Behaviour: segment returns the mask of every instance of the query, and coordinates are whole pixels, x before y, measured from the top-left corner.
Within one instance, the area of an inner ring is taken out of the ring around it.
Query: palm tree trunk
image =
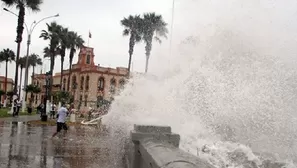
[[[21,45],[20,41],[17,46],[17,51],[16,62],[15,60],[16,64],[15,76],[14,87],[13,92],[16,96],[18,89],[18,72],[19,66],[18,62],[20,54],[20,43]]]
[[[152,35],[146,42],[146,47],[145,45],[146,54],[145,52],[146,58],[145,73],[149,72],[148,71],[148,67],[150,55],[152,47],[152,37],[153,39]]]
[[[15,80],[14,93],[15,94],[17,94],[18,86],[18,64],[19,66],[18,62],[20,55],[20,50],[22,39],[23,32],[24,26],[23,28],[24,23],[25,9],[25,7],[23,3],[19,3],[18,7],[19,7],[18,23],[17,30],[17,36],[16,40],[17,44],[17,48],[16,63]]]
[[[130,76],[130,73],[131,69],[130,71],[131,67],[132,57],[132,53],[129,53],[129,57],[128,70],[128,76]]]
[[[65,57],[61,56],[61,70],[60,83],[60,90],[65,89],[64,87],[63,89],[63,68],[64,62],[64,58]]]
[[[70,91],[70,81],[72,70],[72,65],[73,61],[74,51],[73,49],[70,50],[69,59],[69,72],[68,77],[67,90]]]
[[[128,70],[128,77],[130,75],[131,67],[132,57],[134,49],[135,43],[135,37],[133,33],[132,33],[130,37],[129,44],[129,55]]]
[[[19,96],[20,98],[21,92],[22,88],[21,90],[22,86],[22,78],[23,66],[21,64],[20,69],[21,67],[20,76],[20,83],[19,94],[18,92]]]
[[[49,100],[51,101],[52,88],[53,82],[53,77],[54,63],[55,62],[54,55],[51,56],[50,70],[51,74],[50,75],[49,85],[48,88],[49,86],[48,91],[48,95],[46,96],[49,96],[48,99]]]
[[[67,89],[69,92],[70,88],[70,81],[72,70],[72,61],[74,60],[70,60],[69,71],[68,78]]]
[[[149,57],[147,54],[146,58],[145,71],[146,74],[148,71]]]
[[[35,66],[33,66],[32,69],[33,70],[32,75],[33,80],[34,79],[35,73]]]
[[[28,92],[25,92],[25,101],[27,101],[27,96]],[[25,89],[26,89],[26,88],[25,87]]]
[[[6,67],[5,74],[5,80],[4,85],[5,83],[4,89],[5,93],[4,100],[8,99],[7,98],[7,80],[8,66],[8,62],[6,59],[5,65],[6,63],[5,67],[6,65],[5,69]]]

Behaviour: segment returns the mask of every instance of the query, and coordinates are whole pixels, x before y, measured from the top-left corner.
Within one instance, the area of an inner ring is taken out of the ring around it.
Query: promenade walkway
[[[82,126],[70,127],[65,139],[61,137],[52,139],[51,136],[57,127],[49,126],[30,126],[26,124],[27,121],[39,119],[38,114],[33,116],[20,116],[17,118],[10,118],[0,119],[0,167],[3,168],[90,168],[94,167],[98,168],[102,167],[103,168],[107,167],[108,163],[107,159],[109,149],[106,147],[108,142],[103,134],[94,128],[86,126]]]

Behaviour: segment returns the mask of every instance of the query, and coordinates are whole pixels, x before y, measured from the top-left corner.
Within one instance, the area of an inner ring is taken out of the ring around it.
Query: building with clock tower
[[[63,70],[62,82],[62,86],[60,86],[61,73],[56,73],[53,77],[53,81],[52,92],[54,93],[60,91],[60,88],[64,91],[70,92],[74,99],[74,104],[75,108],[80,107],[79,108],[96,106],[99,102],[105,100],[109,101],[113,99],[114,94],[115,94],[124,86],[126,77],[128,73],[127,68],[121,67],[112,68],[108,67],[103,67],[99,65],[101,64],[96,65],[94,61],[94,48],[84,46],[80,50],[77,63],[72,65],[71,70]],[[32,80],[32,84],[39,86],[41,88],[41,92],[33,96],[33,106],[38,106],[42,101],[45,95],[46,85],[45,79],[46,75],[44,74],[35,74]],[[69,81],[70,83],[69,88],[67,87]],[[53,100],[53,97],[50,98]]]

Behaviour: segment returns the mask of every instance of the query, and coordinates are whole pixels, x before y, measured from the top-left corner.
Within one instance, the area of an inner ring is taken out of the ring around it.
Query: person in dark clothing
[[[14,118],[17,114],[17,99],[15,99],[13,103],[13,116]]]
[[[51,105],[50,118],[54,119],[55,118],[55,114],[56,108],[55,104],[53,104]]]
[[[41,114],[44,106],[44,104],[43,103],[39,104],[39,106],[37,108],[37,113],[40,114]]]

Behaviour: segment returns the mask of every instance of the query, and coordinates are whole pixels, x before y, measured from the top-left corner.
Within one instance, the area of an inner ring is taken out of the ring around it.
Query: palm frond
[[[154,39],[161,44],[162,42],[162,40],[157,36],[155,36]]]
[[[4,50],[0,52],[0,62],[5,61],[9,62],[14,61],[16,56],[14,52],[8,48],[6,49],[2,49]]]
[[[124,29],[123,32],[123,36],[128,36],[130,33],[131,32],[127,29]]]
[[[5,5],[9,7],[14,5],[18,5],[17,1],[15,0],[2,0],[2,3],[3,1]]]
[[[41,0],[26,0],[26,4],[27,8],[28,8],[33,11],[37,11],[36,12],[40,11],[40,5],[44,2]]]

